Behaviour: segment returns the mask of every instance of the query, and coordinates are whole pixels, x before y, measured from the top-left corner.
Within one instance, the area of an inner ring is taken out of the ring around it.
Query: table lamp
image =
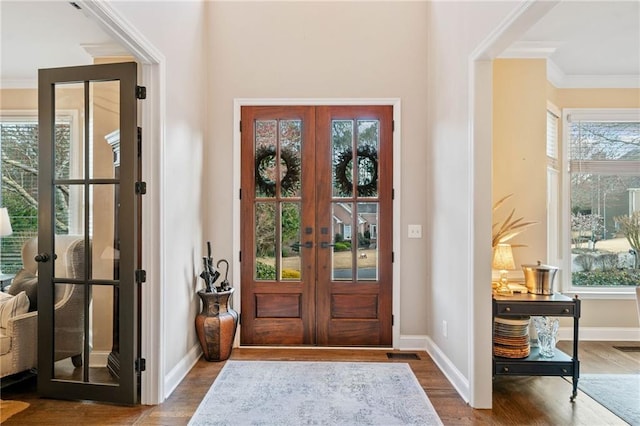
[[[9,217],[7,208],[2,207],[4,208],[0,208],[0,237],[8,236],[12,234],[12,230],[11,223]]]
[[[496,289],[496,293],[500,295],[512,295],[513,291],[509,288],[507,274],[508,270],[512,270],[515,269],[515,265],[511,245],[502,243],[495,246],[492,267],[500,271],[500,279],[498,288]]]

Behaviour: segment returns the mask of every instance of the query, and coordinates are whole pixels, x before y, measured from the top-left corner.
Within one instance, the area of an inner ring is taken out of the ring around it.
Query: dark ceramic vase
[[[238,322],[238,315],[236,311],[229,307],[229,299],[235,289],[222,292],[206,292],[202,290],[197,293],[202,300],[203,304],[202,311],[196,316],[195,323],[196,330],[205,360],[210,361],[222,361],[228,359],[231,353],[236,330]]]

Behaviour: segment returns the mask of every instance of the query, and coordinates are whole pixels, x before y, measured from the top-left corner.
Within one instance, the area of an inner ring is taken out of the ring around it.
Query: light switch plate
[[[408,238],[422,238],[422,225],[417,225],[413,224],[415,225],[408,225]]]

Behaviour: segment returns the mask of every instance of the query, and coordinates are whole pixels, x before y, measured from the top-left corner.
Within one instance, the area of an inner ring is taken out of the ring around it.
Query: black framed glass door
[[[136,272],[139,268],[139,216],[140,194],[136,191],[140,161],[138,140],[136,83],[137,67],[135,63],[111,64],[39,70],[39,162],[38,253],[35,259],[38,263],[38,392],[45,397],[94,400],[133,404],[139,401],[138,361],[139,293]],[[56,123],[63,117],[71,125],[65,139],[58,134]]]

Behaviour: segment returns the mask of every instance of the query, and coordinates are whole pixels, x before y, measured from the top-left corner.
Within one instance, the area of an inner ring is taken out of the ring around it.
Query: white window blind
[[[569,168],[571,173],[586,173],[599,175],[615,173],[617,175],[640,175],[640,110],[634,109],[625,109],[623,110],[608,110],[604,112],[589,110],[573,112],[567,115],[566,125],[569,142]]]
[[[546,153],[549,158],[557,160],[558,158],[558,121],[559,117],[552,112],[547,109],[547,122],[546,145]]]

